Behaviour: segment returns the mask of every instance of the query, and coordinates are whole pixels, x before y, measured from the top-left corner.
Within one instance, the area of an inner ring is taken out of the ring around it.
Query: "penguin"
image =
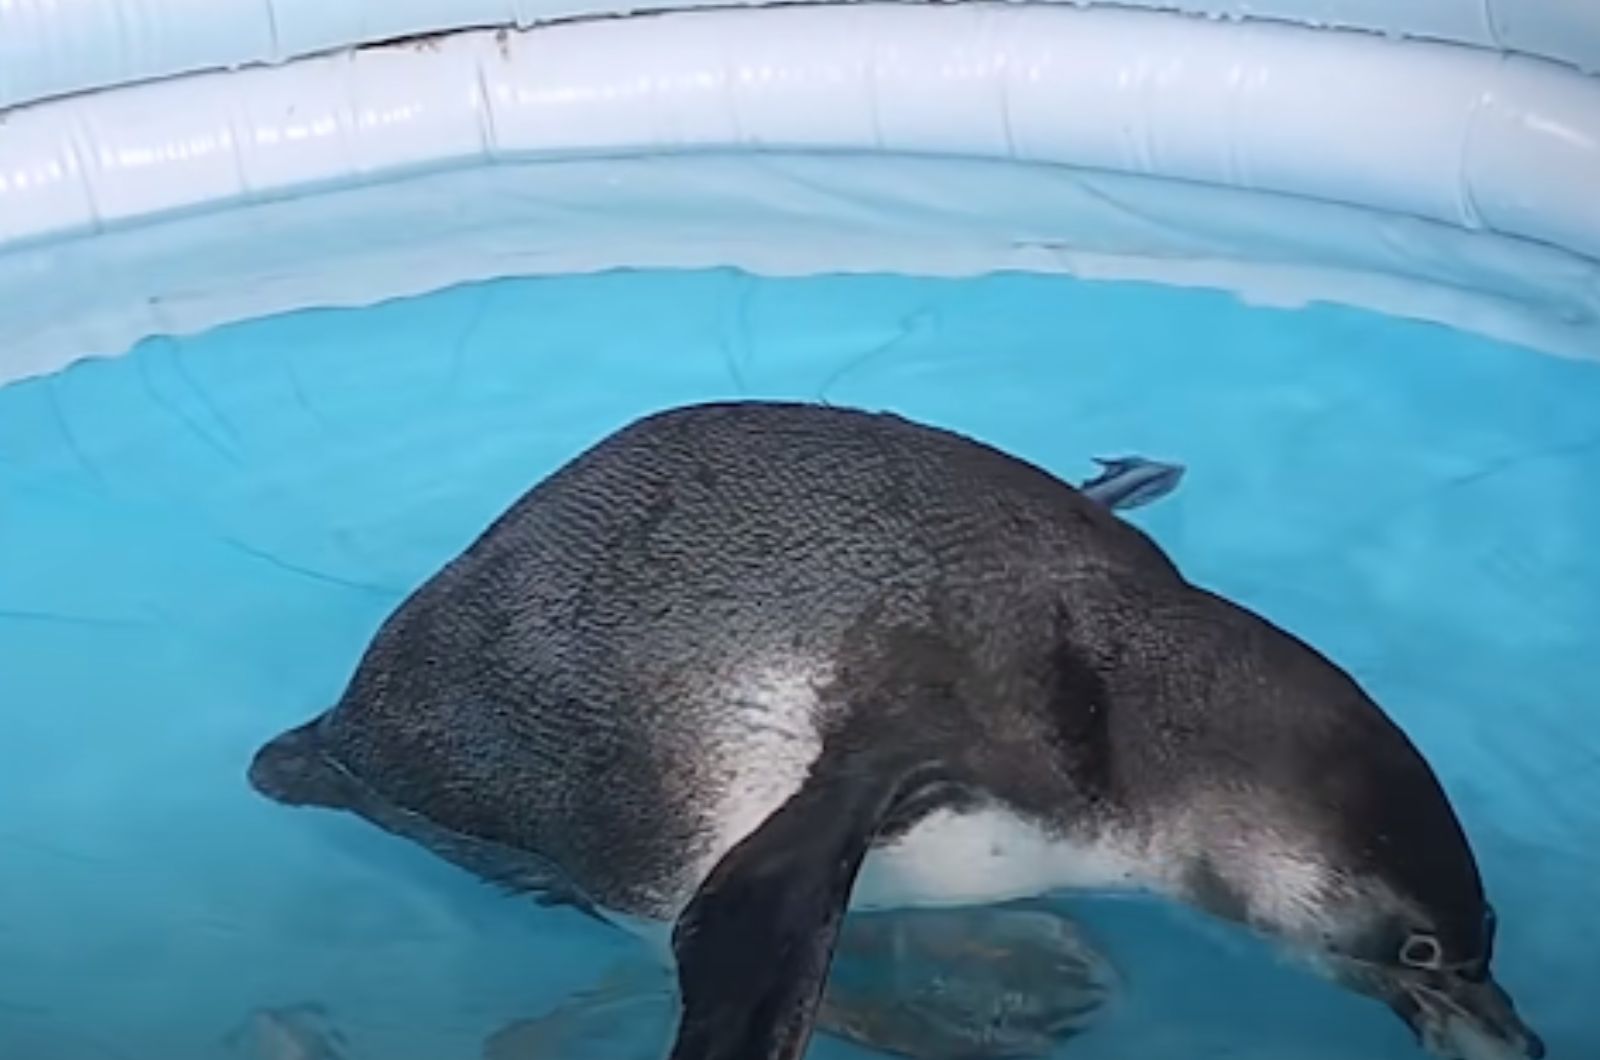
[[[1451,1060],[1542,1057],[1545,1048],[1491,972],[1497,922],[1466,835],[1428,762],[1354,679],[1314,648],[1263,617],[1187,580],[1152,538],[1050,472],[975,439],[888,413],[793,402],[729,401],[668,408],[622,426],[536,484],[382,622],[333,707],[262,745],[247,770],[254,789],[279,803],[351,812],[508,888],[575,905],[652,940],[676,971],[680,1004],[671,1060],[792,1060],[805,1052],[846,912],[988,905],[1081,888],[1138,890],[1190,905],[1258,932],[1404,1018],[1426,1050]]]

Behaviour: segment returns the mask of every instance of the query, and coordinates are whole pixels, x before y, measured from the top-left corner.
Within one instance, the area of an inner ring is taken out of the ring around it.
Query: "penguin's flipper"
[[[679,919],[673,937],[683,1011],[670,1060],[794,1060],[802,1056],[810,1039],[837,938],[857,873],[877,833],[895,810],[940,785],[940,776],[930,767],[885,768],[862,753],[818,766],[795,794],[719,861]]]

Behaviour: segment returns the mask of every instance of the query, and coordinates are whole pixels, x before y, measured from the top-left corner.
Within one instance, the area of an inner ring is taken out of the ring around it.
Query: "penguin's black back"
[[[525,494],[463,553],[417,590],[380,628],[337,707],[300,731],[293,753],[258,758],[256,785],[284,800],[343,806],[404,834],[408,816],[446,834],[546,857],[568,873],[577,889],[611,908],[651,915],[669,914],[696,884],[683,870],[708,843],[707,793],[728,782],[728,770],[752,728],[804,728],[825,718],[750,714],[739,700],[742,675],[756,661],[801,672],[825,669],[853,646],[865,624],[918,624],[943,608],[980,638],[1014,625],[1029,601],[1058,598],[1051,586],[1130,578],[1164,587],[1182,583],[1169,561],[1144,535],[1045,471],[970,439],[890,415],[803,404],[741,402],[683,407],[637,420],[584,452]]]

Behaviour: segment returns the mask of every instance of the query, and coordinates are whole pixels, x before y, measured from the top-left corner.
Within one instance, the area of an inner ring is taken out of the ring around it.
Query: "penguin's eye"
[[[1400,963],[1411,968],[1437,971],[1443,967],[1443,950],[1437,939],[1431,935],[1423,933],[1415,933],[1408,936],[1400,948],[1399,955]]]

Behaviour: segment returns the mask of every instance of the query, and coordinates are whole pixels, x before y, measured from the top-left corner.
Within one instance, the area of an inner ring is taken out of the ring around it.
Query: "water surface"
[[[354,819],[270,805],[247,789],[242,772],[257,743],[330,703],[383,615],[522,491],[587,445],[637,415],[677,402],[740,396],[813,398],[894,411],[977,435],[1075,481],[1096,473],[1091,457],[1137,452],[1189,466],[1178,492],[1133,514],[1198,582],[1238,598],[1318,645],[1363,681],[1432,759],[1471,832],[1502,919],[1499,972],[1558,1060],[1600,1056],[1600,557],[1600,368],[1353,310],[1253,310],[1222,294],[1022,275],[950,282],[881,277],[758,280],[734,272],[625,273],[479,284],[359,311],[317,311],[249,322],[0,389],[0,1018],[0,1055],[28,1060],[210,1060],[231,1055],[221,1039],[257,1007],[319,1001],[350,1038],[350,1060],[475,1060],[484,1037],[596,980],[633,944],[574,915],[513,901]],[[1397,1060],[1419,1057],[1398,1019],[1299,972],[1228,931],[1138,901],[1084,901],[1082,918],[1128,979],[1128,994],[1104,1027],[1062,1055],[1101,1058]],[[864,1056],[829,1043],[817,1057]]]

